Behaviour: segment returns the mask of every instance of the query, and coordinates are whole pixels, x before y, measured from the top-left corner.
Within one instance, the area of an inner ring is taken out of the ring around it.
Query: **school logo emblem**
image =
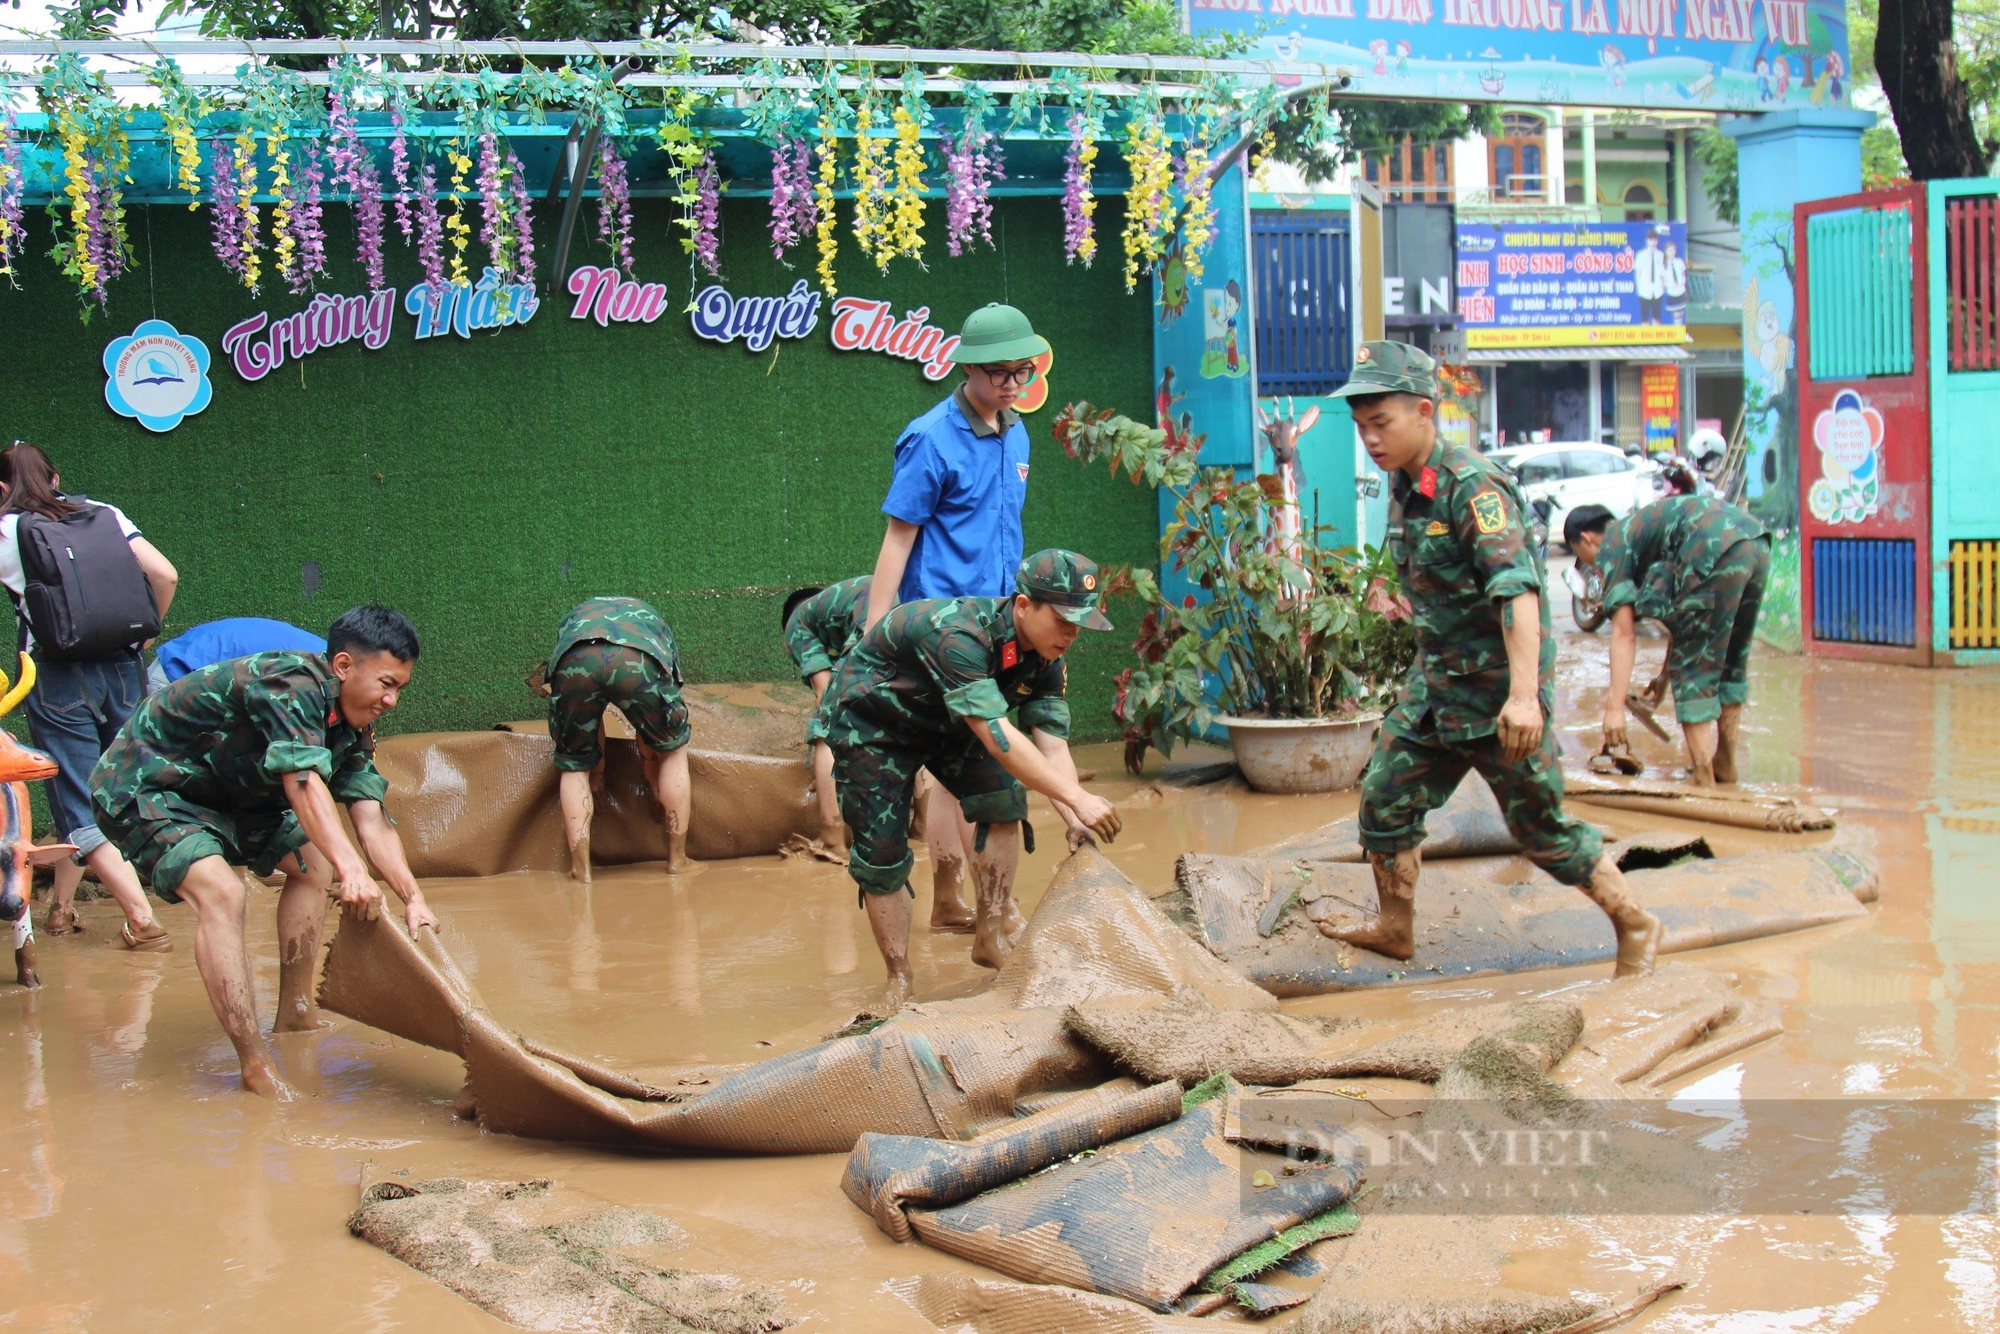
[[[186,416],[204,411],[213,396],[208,374],[211,354],[202,340],[181,334],[168,322],[155,319],[142,322],[130,336],[115,338],[107,345],[102,359],[107,378],[104,397],[112,410],[155,432],[172,431]]]
[[[1472,509],[1478,531],[1482,534],[1492,534],[1500,532],[1506,525],[1506,515],[1504,503],[1500,495],[1493,492],[1486,492],[1473,496]]]

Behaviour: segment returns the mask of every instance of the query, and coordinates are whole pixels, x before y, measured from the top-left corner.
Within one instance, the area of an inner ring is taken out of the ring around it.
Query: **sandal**
[[[121,928],[121,940],[126,949],[136,952],[170,952],[172,948],[170,934],[167,929],[153,921],[137,933],[128,921]]]
[[[51,906],[45,927],[46,932],[50,937],[83,932],[85,928],[79,913],[72,907],[63,908]]]
[[[1643,772],[1643,765],[1632,752],[1629,745],[1615,747],[1608,743],[1589,760],[1587,767],[1592,774],[1636,776]]]

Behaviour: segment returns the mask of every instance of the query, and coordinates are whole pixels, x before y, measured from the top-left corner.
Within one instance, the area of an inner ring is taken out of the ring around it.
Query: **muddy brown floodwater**
[[[460,1061],[335,1017],[325,1031],[275,1039],[279,1059],[303,1100],[277,1107],[237,1091],[236,1062],[208,1007],[193,963],[189,909],[162,907],[179,947],[169,956],[134,956],[112,947],[117,912],[90,903],[84,936],[40,940],[44,989],[0,988],[0,1320],[8,1328],[177,1331],[260,1326],[307,1332],[508,1328],[346,1232],[362,1171],[496,1178],[551,1176],[590,1194],[663,1213],[691,1234],[684,1265],[776,1285],[803,1330],[930,1331],[883,1283],[926,1271],[984,1272],[926,1247],[894,1244],[838,1190],[845,1156],[768,1159],[646,1158],[484,1134],[451,1116]],[[1747,781],[1811,787],[1842,817],[1835,839],[1872,851],[1884,868],[1881,903],[1866,920],[1679,957],[1739,977],[1744,990],[1780,1008],[1785,1035],[1697,1076],[1706,1092],[1752,1098],[1862,1096],[1938,1099],[1992,1096],[2000,1042],[2000,672],[1933,672],[1760,655],[1746,731]],[[635,1073],[673,1061],[748,1062],[814,1041],[877,996],[883,975],[850,883],[836,867],[769,858],[714,864],[672,881],[650,866],[606,867],[589,889],[543,873],[427,883],[447,943],[499,1017],[537,1039]],[[1686,1284],[1630,1327],[1655,1330],[1989,1329],[2000,1323],[2000,1234],[1991,1218],[1813,1216],[1686,1220],[1701,1242]],[[1182,851],[1242,852],[1353,812],[1354,797],[1261,797],[1219,787],[1158,801],[1137,782],[1105,779],[1097,787],[1125,805],[1126,833],[1109,855],[1142,888],[1164,889]],[[1420,1014],[1467,999],[1534,995],[1607,969],[1577,970],[1285,1002],[1311,1013]],[[1631,1256],[1557,1252],[1523,1219],[1499,1261],[1509,1286],[1539,1292],[1616,1288]],[[1606,670],[1603,638],[1562,639],[1561,740],[1576,759],[1588,753]],[[968,937],[921,934],[913,947],[921,997],[964,994],[988,975],[967,960]],[[266,1022],[275,993],[274,893],[254,907],[250,939]],[[1022,899],[1031,911],[1056,864],[1057,822],[1041,803],[1042,852],[1022,860]],[[1719,854],[1784,843],[1776,836],[1706,829]],[[1675,823],[1592,813],[1621,833]],[[1087,748],[1081,762],[1116,774],[1115,747]],[[1642,757],[1666,764],[1668,747],[1641,736]]]

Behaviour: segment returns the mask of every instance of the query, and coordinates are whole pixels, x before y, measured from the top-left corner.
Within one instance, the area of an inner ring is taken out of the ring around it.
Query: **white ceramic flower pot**
[[[1330,792],[1356,787],[1371,754],[1382,715],[1372,713],[1346,718],[1310,719],[1269,719],[1223,716],[1216,720],[1227,729],[1238,766],[1252,789],[1269,793]]]

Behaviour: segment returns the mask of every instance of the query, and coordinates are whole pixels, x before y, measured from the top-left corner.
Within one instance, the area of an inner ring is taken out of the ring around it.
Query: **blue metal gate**
[[[1813,537],[1811,541],[1814,638],[1825,641],[1896,646],[1916,645],[1916,553],[1914,540]]]
[[[1351,372],[1349,220],[1347,214],[1318,210],[1257,210],[1252,213],[1252,280],[1256,285],[1256,391],[1261,395],[1325,395],[1346,382]]]

